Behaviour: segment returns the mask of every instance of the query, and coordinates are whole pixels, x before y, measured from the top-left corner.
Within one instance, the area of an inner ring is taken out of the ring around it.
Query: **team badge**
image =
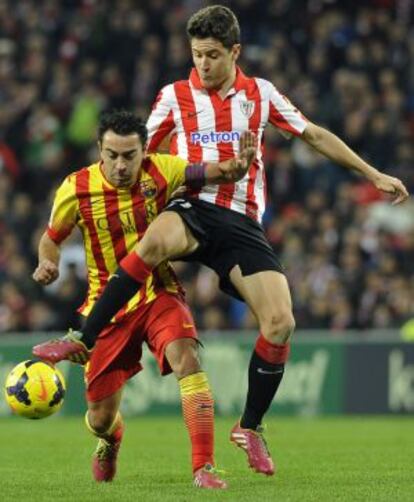
[[[249,118],[253,115],[255,107],[255,102],[253,101],[240,101],[240,108],[242,113],[245,117]]]
[[[140,190],[143,196],[147,198],[152,197],[154,197],[157,193],[157,186],[154,180],[148,180],[140,182]]]

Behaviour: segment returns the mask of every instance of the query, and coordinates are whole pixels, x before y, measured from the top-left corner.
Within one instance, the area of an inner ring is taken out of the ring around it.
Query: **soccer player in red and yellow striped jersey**
[[[143,158],[139,175],[134,185],[116,186],[117,180],[105,175],[105,168],[103,162],[98,162],[82,169],[68,176],[57,190],[47,232],[48,237],[58,245],[65,239],[75,226],[79,227],[83,236],[88,273],[88,281],[89,287],[87,297],[80,309],[81,314],[87,315],[104,288],[111,274],[115,272],[121,259],[131,251],[150,223],[165,205],[172,192],[184,183],[184,174],[187,162],[177,157],[156,154]],[[153,301],[160,290],[177,294],[180,289],[171,266],[167,263],[162,263],[147,280],[140,292],[134,297],[117,317],[118,321],[124,315],[142,305]],[[111,155],[112,150],[109,146],[104,155]]]
[[[99,132],[99,145],[101,160],[68,176],[57,190],[48,227],[39,244],[39,264],[32,277],[38,282],[47,286],[58,277],[60,245],[76,226],[82,231],[87,264],[89,289],[86,300],[79,310],[86,317],[111,277],[124,271],[119,265],[141,238],[150,224],[166,204],[172,193],[184,184],[192,186],[207,183],[222,183],[242,177],[247,171],[255,153],[255,137],[247,132],[241,143],[239,157],[219,163],[192,164],[171,155],[145,155],[146,127],[134,114],[123,111],[115,111],[102,116]],[[174,372],[179,382],[184,418],[192,445],[192,463],[195,486],[206,488],[225,488],[226,484],[214,471],[213,440],[214,405],[206,374],[202,371],[197,354],[197,336],[192,316],[184,300],[183,292],[169,263],[163,262],[144,278],[142,287],[112,320],[111,324],[100,333],[85,372],[87,403],[86,426],[99,440],[93,461],[93,471],[96,481],[111,481],[115,475],[117,455],[121,442],[124,428],[119,410],[122,388],[127,379],[142,369],[140,361],[144,341],[156,357],[162,375]],[[69,346],[82,346],[73,334],[65,338],[43,344],[34,348],[34,354],[54,363],[63,358],[61,353]],[[72,360],[85,361],[85,350],[73,354]]]

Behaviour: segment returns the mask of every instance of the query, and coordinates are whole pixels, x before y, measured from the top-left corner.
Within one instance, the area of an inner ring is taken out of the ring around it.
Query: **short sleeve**
[[[151,156],[151,159],[157,167],[167,182],[168,187],[167,190],[167,198],[169,198],[172,192],[184,184],[185,180],[185,172],[188,162],[180,157],[166,154],[158,154]]]
[[[50,217],[47,230],[48,236],[57,244],[63,241],[71,232],[76,224],[78,217],[78,200],[76,195],[75,176],[70,174],[59,187],[56,192]]]
[[[172,108],[173,86],[174,85],[170,84],[160,91],[155,101],[150,115],[147,122],[148,137],[147,150],[150,153],[156,152],[157,148],[161,143],[175,127],[174,117]]]
[[[288,137],[295,136],[300,136],[306,128],[308,121],[304,116],[286,97],[279,93],[273,84],[270,84],[269,109],[269,122],[276,127],[281,130],[282,134]]]

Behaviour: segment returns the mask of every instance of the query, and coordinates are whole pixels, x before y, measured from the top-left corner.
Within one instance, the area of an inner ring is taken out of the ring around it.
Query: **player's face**
[[[235,44],[230,50],[223,46],[221,42],[213,38],[202,39],[194,38],[191,41],[191,45],[193,61],[203,86],[207,89],[218,89],[234,75],[234,71],[235,65],[240,53],[240,44]]]
[[[103,136],[102,141],[99,145],[103,171],[106,178],[112,185],[118,188],[132,186],[137,180],[144,154],[144,147],[138,134],[134,133],[126,136],[116,134],[113,130],[107,130]]]

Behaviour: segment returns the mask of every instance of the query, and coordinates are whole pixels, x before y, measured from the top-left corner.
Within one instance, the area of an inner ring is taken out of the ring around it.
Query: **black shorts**
[[[225,292],[238,299],[243,300],[231,282],[229,276],[230,272],[235,265],[239,265],[243,276],[269,270],[284,273],[282,266],[266,239],[262,226],[250,218],[240,213],[197,199],[184,197],[171,200],[164,211],[174,211],[180,215],[200,244],[199,248],[195,252],[179,259],[183,261],[199,262],[214,270],[220,278],[220,288]]]

